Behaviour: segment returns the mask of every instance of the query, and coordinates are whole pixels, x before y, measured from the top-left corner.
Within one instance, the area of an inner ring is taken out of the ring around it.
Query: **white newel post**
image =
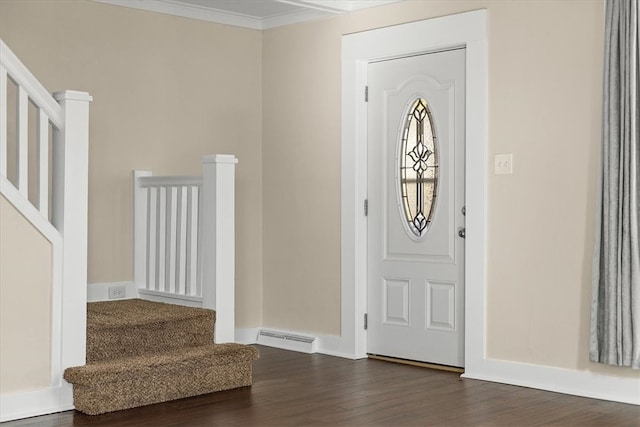
[[[135,170],[132,172],[133,184],[133,190],[134,234],[133,255],[134,277],[134,281],[136,289],[145,289],[147,286],[147,279],[148,249],[147,247],[148,237],[147,238],[149,219],[148,214],[148,195],[149,189],[145,188],[140,185],[139,178],[153,176],[151,171]]]
[[[63,248],[62,320],[62,341],[61,368],[84,365],[86,358],[86,325],[87,277],[88,165],[89,107],[92,98],[87,92],[69,91],[53,93],[54,98],[59,102],[62,109],[65,125],[63,130],[55,130],[53,137],[53,215],[52,222],[62,235],[64,240]],[[67,384],[69,391],[71,386]]]
[[[234,204],[235,182],[235,166],[238,160],[232,155],[213,155],[203,157],[203,178],[201,216],[200,223],[202,227],[201,254],[203,308],[216,309],[215,343],[235,342],[235,257]]]

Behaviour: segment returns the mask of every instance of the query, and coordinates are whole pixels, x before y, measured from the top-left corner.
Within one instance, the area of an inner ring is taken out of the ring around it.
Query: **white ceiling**
[[[94,0],[99,2],[196,19],[242,27],[261,30],[312,20],[365,8],[375,7],[386,4],[398,2],[404,0]]]

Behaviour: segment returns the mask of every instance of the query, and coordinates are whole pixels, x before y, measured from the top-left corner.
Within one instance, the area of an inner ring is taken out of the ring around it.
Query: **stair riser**
[[[167,351],[179,348],[202,346],[213,342],[213,330],[214,320],[212,312],[205,315],[193,318],[169,322],[160,322],[116,328],[89,329],[87,336],[87,363],[105,360],[127,357],[131,357]]]
[[[181,372],[173,372],[169,375],[165,375],[161,372],[145,377],[141,377],[119,382],[109,382],[94,386],[74,384],[74,404],[76,409],[86,414],[93,415],[157,403],[240,387],[252,385],[252,361],[239,364],[216,366],[196,371],[186,368]]]

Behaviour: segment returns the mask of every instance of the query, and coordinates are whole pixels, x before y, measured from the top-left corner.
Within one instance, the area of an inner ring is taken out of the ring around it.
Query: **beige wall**
[[[489,171],[493,171],[493,154],[511,151],[514,157],[514,175],[488,177],[488,224],[487,339],[488,357],[572,369],[586,369],[621,376],[640,376],[631,370],[602,367],[588,362],[588,341],[591,251],[593,240],[596,178],[600,129],[604,7],[602,1],[529,1],[409,1],[311,23],[268,30],[263,35],[264,271],[264,323],[270,326],[338,335],[340,331],[340,57],[341,35],[350,33],[486,7],[489,12]]]
[[[261,32],[97,3],[90,1],[30,1],[0,0],[0,36],[50,91],[69,89],[89,91],[94,99],[90,107],[89,206],[89,283],[111,282],[132,280],[132,218],[131,169],[150,169],[156,174],[200,174],[200,158],[205,154],[224,153],[235,154],[239,160],[237,171],[237,244],[237,327],[259,326],[262,320],[262,276],[261,97]]]
[[[0,35],[49,88],[88,90],[94,97],[91,109],[89,282],[131,280],[131,213],[129,172],[134,168],[147,168],[159,173],[198,173],[201,154],[231,151],[239,157],[237,201],[237,278],[237,327],[265,326],[335,335],[340,334],[340,48],[343,34],[487,7],[489,11],[489,153],[513,152],[515,173],[510,176],[489,176],[487,344],[489,357],[573,369],[585,369],[623,376],[639,376],[629,370],[601,367],[587,362],[591,257],[600,118],[603,21],[603,1],[409,1],[319,21],[259,32],[88,2],[39,2],[0,0]]]
[[[340,19],[325,21],[266,31],[263,37],[263,211],[264,236],[263,245],[264,269],[264,324],[271,327],[340,335],[340,132],[340,78]]]
[[[0,333],[0,393],[6,393],[39,388],[48,386],[50,382],[51,310],[52,252],[51,245],[4,197],[0,196]]]

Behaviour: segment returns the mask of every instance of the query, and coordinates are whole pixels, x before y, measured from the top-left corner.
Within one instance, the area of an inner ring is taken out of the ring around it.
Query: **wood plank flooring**
[[[311,355],[258,346],[261,356],[254,366],[254,383],[252,387],[221,392],[92,417],[73,411],[5,423],[1,427],[45,426],[50,427],[83,426],[134,426],[138,427],[199,426],[513,426],[640,426],[640,407],[487,382],[459,378],[459,374],[373,360],[349,360],[317,354]]]

